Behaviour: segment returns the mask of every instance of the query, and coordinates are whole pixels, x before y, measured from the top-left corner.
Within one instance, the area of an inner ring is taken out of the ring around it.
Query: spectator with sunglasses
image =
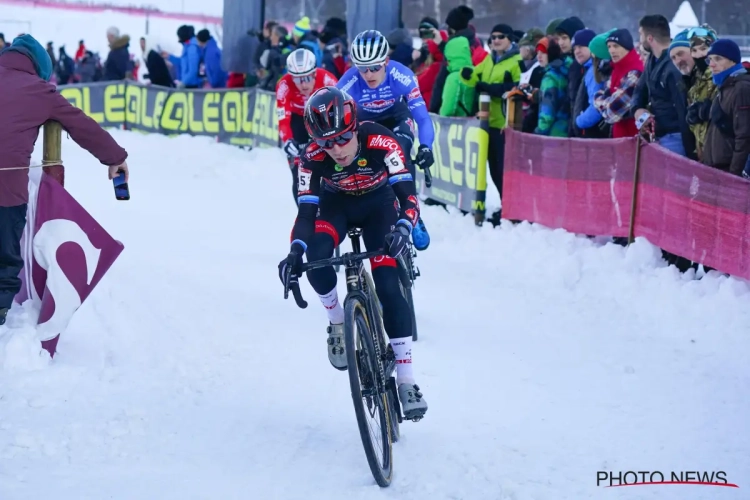
[[[371,259],[372,276],[383,311],[383,324],[397,362],[397,385],[404,416],[408,419],[420,419],[427,410],[427,404],[415,382],[412,366],[412,320],[407,303],[401,292],[396,258],[406,251],[409,235],[416,227],[420,211],[413,177],[406,165],[406,153],[401,147],[395,134],[378,123],[358,120],[359,111],[355,99],[336,87],[326,87],[314,92],[306,106],[304,119],[307,130],[314,141],[305,150],[299,170],[299,208],[292,232],[290,254],[278,265],[281,282],[298,295],[303,253],[312,262],[330,257],[352,227],[360,227],[366,250],[385,248],[387,255]],[[344,310],[338,298],[336,273],[331,266],[307,272],[309,282],[319,296],[328,316],[328,361],[338,370],[347,370],[347,358],[344,340]]]
[[[382,125],[395,133],[402,150],[407,154],[406,163],[412,177],[416,175],[411,156],[414,138],[414,120],[417,124],[420,143],[415,161],[420,168],[424,169],[433,165],[434,161],[432,150],[434,138],[434,127],[419,87],[417,78],[410,69],[388,57],[389,49],[388,41],[378,30],[368,30],[357,35],[350,46],[350,56],[353,66],[343,76],[337,86],[351,96],[357,104],[360,119],[373,121]],[[426,250],[430,242],[429,235],[423,222],[420,217],[412,234],[414,246],[418,251]]]
[[[489,112],[489,143],[488,158],[490,175],[502,199],[505,141],[505,137],[502,130],[506,124],[506,119],[504,107],[504,95],[520,83],[522,61],[519,48],[511,39],[514,30],[506,24],[499,24],[492,28],[490,44],[491,51],[480,64],[475,67],[465,67],[461,70],[460,75],[463,82],[470,87],[475,87],[477,92],[487,94],[491,97]],[[501,213],[498,209],[488,220],[496,226],[500,221]]]
[[[299,161],[299,154],[305,144],[309,142],[310,138],[304,125],[303,115],[306,102],[313,92],[325,86],[334,86],[338,81],[334,75],[322,68],[318,68],[315,54],[304,48],[299,48],[290,53],[286,62],[287,72],[279,81],[276,88],[277,111],[279,135],[283,150],[286,154],[293,177],[292,191],[296,203],[298,198],[297,172]]]

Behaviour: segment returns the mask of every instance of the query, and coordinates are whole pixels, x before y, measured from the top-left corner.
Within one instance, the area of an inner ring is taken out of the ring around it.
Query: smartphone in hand
[[[118,174],[113,180],[114,188],[115,192],[115,196],[117,200],[129,200],[130,198],[129,188],[128,184],[125,179],[125,173],[123,169],[118,170]]]

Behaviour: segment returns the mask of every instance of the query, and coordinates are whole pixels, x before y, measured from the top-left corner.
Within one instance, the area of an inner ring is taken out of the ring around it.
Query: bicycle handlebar
[[[340,265],[347,266],[368,259],[384,256],[386,250],[380,249],[374,251],[358,253],[346,253],[338,257],[334,257],[327,259],[323,259],[303,264],[301,268],[302,273],[311,270],[326,267]],[[291,266],[287,266],[285,274],[285,279],[284,300],[288,299],[289,291],[291,290],[297,305],[303,309],[307,307],[308,303],[303,299],[297,278],[292,279],[292,271]]]
[[[431,187],[432,183],[432,176],[431,174],[430,167],[427,167],[423,168],[420,166],[419,168],[424,171],[425,180],[425,184],[427,188]],[[417,166],[418,166],[416,159],[412,159],[412,163]]]

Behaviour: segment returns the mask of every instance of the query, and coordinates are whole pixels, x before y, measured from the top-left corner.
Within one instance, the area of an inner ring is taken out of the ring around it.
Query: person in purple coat
[[[0,128],[3,132],[0,136],[0,326],[5,323],[6,316],[21,285],[19,274],[23,266],[20,241],[26,223],[27,205],[29,199],[28,184],[28,169],[40,127],[49,120],[58,121],[77,144],[88,151],[108,168],[110,180],[117,174],[118,169],[123,169],[128,178],[127,152],[115,142],[113,138],[85,113],[68,102],[49,81],[53,72],[52,61],[44,48],[31,35],[25,34],[14,39],[12,43],[0,52],[0,79],[3,83],[3,91],[0,95]]]

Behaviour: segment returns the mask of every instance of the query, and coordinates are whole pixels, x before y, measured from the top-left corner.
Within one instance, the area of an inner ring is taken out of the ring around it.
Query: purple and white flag
[[[28,208],[27,223],[22,240],[22,252],[25,264],[20,276],[24,285],[15,299],[19,304],[31,299],[39,312],[37,331],[43,348],[53,356],[60,336],[66,329],[72,317],[106,273],[123,250],[123,244],[112,238],[52,175],[32,169],[29,185],[30,194]]]

